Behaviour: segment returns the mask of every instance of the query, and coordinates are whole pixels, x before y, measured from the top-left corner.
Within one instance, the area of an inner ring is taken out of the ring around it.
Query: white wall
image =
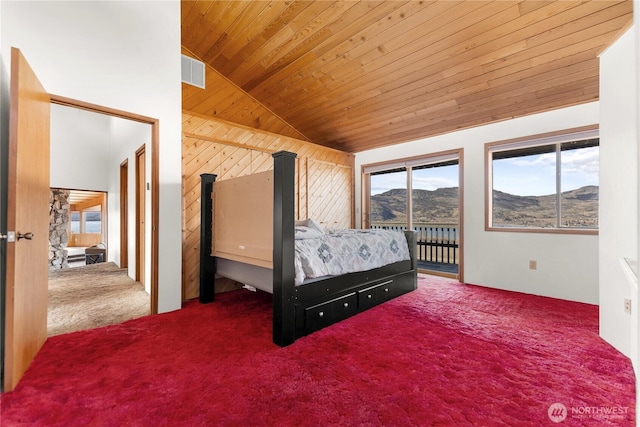
[[[388,147],[358,153],[355,158],[356,168],[356,200],[361,201],[361,187],[360,166],[366,164],[460,148],[464,148],[464,218],[463,222],[464,244],[464,282],[474,284],[594,304],[598,304],[598,236],[501,232],[485,232],[484,203],[485,186],[484,147],[485,143],[573,128],[598,123],[598,103],[590,103],[582,105],[505,121]],[[537,270],[529,270],[529,260],[537,260]],[[356,207],[356,216],[359,222],[361,207]]]
[[[601,215],[607,215],[608,225],[601,232],[600,257],[600,289],[602,302],[600,308],[600,335],[619,350],[631,358],[636,376],[636,391],[640,385],[640,299],[638,289],[638,255],[640,251],[640,211],[638,202],[640,198],[640,101],[640,1],[634,1],[634,26],[601,55],[600,87],[601,111],[601,127],[604,131],[607,145],[604,161],[611,181],[604,195],[610,204],[601,207]],[[623,298],[630,298],[632,302],[632,315],[623,314],[620,304]],[[632,258],[636,262],[635,269],[625,268],[625,264],[619,261],[624,257]],[[640,393],[636,393],[636,414],[640,409]],[[640,427],[640,418],[636,417],[636,425]],[[619,238],[621,246],[615,244]]]
[[[20,48],[48,92],[62,96],[159,119],[159,154],[160,216],[158,225],[159,235],[159,312],[181,308],[181,87],[180,64],[180,3],[176,0],[159,2],[117,1],[77,2],[73,1],[41,2],[0,1],[1,16],[0,29],[0,50],[5,67],[10,70],[10,46]]]
[[[601,124],[600,171],[601,175],[600,208],[600,335],[626,355],[637,354],[637,339],[631,341],[632,316],[624,312],[624,298],[632,299],[632,306],[638,307],[636,283],[631,282],[623,264],[625,258],[637,261],[638,255],[638,160],[636,87],[637,83],[637,74],[634,43],[634,32],[631,28],[600,56],[600,106]]]
[[[110,121],[108,116],[98,114],[83,110],[52,104],[51,109],[50,146],[51,155],[50,186],[56,188],[77,189],[97,191],[107,191],[109,187],[108,182],[108,169],[105,160],[108,156],[110,136]]]
[[[633,4],[634,10],[634,47],[633,53],[635,56],[636,72],[640,72],[640,2],[635,0]],[[638,155],[638,162],[640,165],[640,82],[637,77],[635,80],[636,86],[636,97],[635,108],[638,113],[636,116],[636,144]],[[636,349],[640,340],[640,304],[636,304],[632,321],[632,342],[636,342]],[[636,415],[640,407],[640,393],[638,393],[640,382],[640,376],[638,370],[640,367],[640,351],[637,351],[632,357],[632,361],[634,365],[636,377]],[[640,199],[640,170],[638,176],[639,201]],[[636,417],[636,425],[640,427],[640,417]],[[640,235],[638,241],[638,248],[637,253],[640,253]],[[640,208],[639,210],[636,225],[640,220]],[[635,300],[639,302],[640,298],[637,294]]]
[[[0,54],[0,231],[5,232],[6,226],[7,182],[8,170],[7,163],[9,139],[9,82],[8,69],[3,57]],[[0,362],[4,367],[4,346],[5,338],[4,334],[5,302],[5,290],[6,286],[5,279],[6,242],[2,239],[0,242]],[[0,4],[0,25],[2,21],[2,8]],[[0,46],[3,39],[1,30],[0,32]]]

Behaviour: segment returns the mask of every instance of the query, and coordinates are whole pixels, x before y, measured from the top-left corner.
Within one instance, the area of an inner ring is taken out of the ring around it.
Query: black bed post
[[[411,266],[415,279],[413,282],[413,289],[417,289],[417,273],[418,269],[417,264],[417,233],[414,231],[405,231],[405,234],[409,249],[411,262]]]
[[[199,288],[200,292],[199,299],[200,303],[208,303],[214,301],[216,265],[215,258],[211,255],[212,241],[213,208],[212,197],[213,188],[216,177],[216,174],[201,174],[201,211],[200,234],[200,279]]]
[[[294,251],[295,159],[297,154],[284,151],[280,151],[273,154],[274,164],[274,174],[273,251],[273,342],[280,346],[285,346],[295,342],[295,331],[294,292],[295,288]]]

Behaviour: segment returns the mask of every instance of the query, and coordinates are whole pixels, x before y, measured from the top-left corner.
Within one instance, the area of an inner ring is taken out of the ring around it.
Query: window
[[[378,165],[365,166],[364,171],[369,180],[368,189],[369,189],[368,200],[369,215],[365,220],[372,227],[408,227],[412,230],[417,224],[430,223],[441,223],[458,226],[458,185],[459,181],[458,152],[445,155],[437,155]]]
[[[80,213],[77,211],[72,211],[71,214],[70,232],[75,234],[80,233]]]
[[[489,229],[539,231],[556,231],[596,232],[598,225],[599,156],[599,140],[597,131],[593,129],[552,136],[533,138],[529,140],[487,145],[488,191],[490,195],[487,199],[487,216]]]
[[[84,233],[102,233],[101,224],[101,214],[100,210],[95,210],[89,209],[83,211]],[[99,209],[102,207],[98,206],[95,208]]]
[[[97,205],[80,211],[71,211],[70,233],[74,234],[87,233],[102,233],[102,218],[101,205]]]

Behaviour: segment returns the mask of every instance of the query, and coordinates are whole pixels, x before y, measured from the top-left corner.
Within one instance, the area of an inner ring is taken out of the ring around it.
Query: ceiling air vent
[[[205,70],[204,63],[190,57],[181,54],[181,66],[182,82],[184,82],[205,89]]]

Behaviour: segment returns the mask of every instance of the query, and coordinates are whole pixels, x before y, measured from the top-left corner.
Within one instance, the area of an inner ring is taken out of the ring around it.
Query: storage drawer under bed
[[[368,287],[357,292],[358,298],[358,305],[360,310],[366,310],[399,295],[398,290],[394,283],[394,279],[389,279]]]
[[[305,321],[305,329],[309,332],[318,330],[332,324],[350,317],[358,312],[357,299],[357,294],[355,292],[315,305],[308,307],[304,309]]]

